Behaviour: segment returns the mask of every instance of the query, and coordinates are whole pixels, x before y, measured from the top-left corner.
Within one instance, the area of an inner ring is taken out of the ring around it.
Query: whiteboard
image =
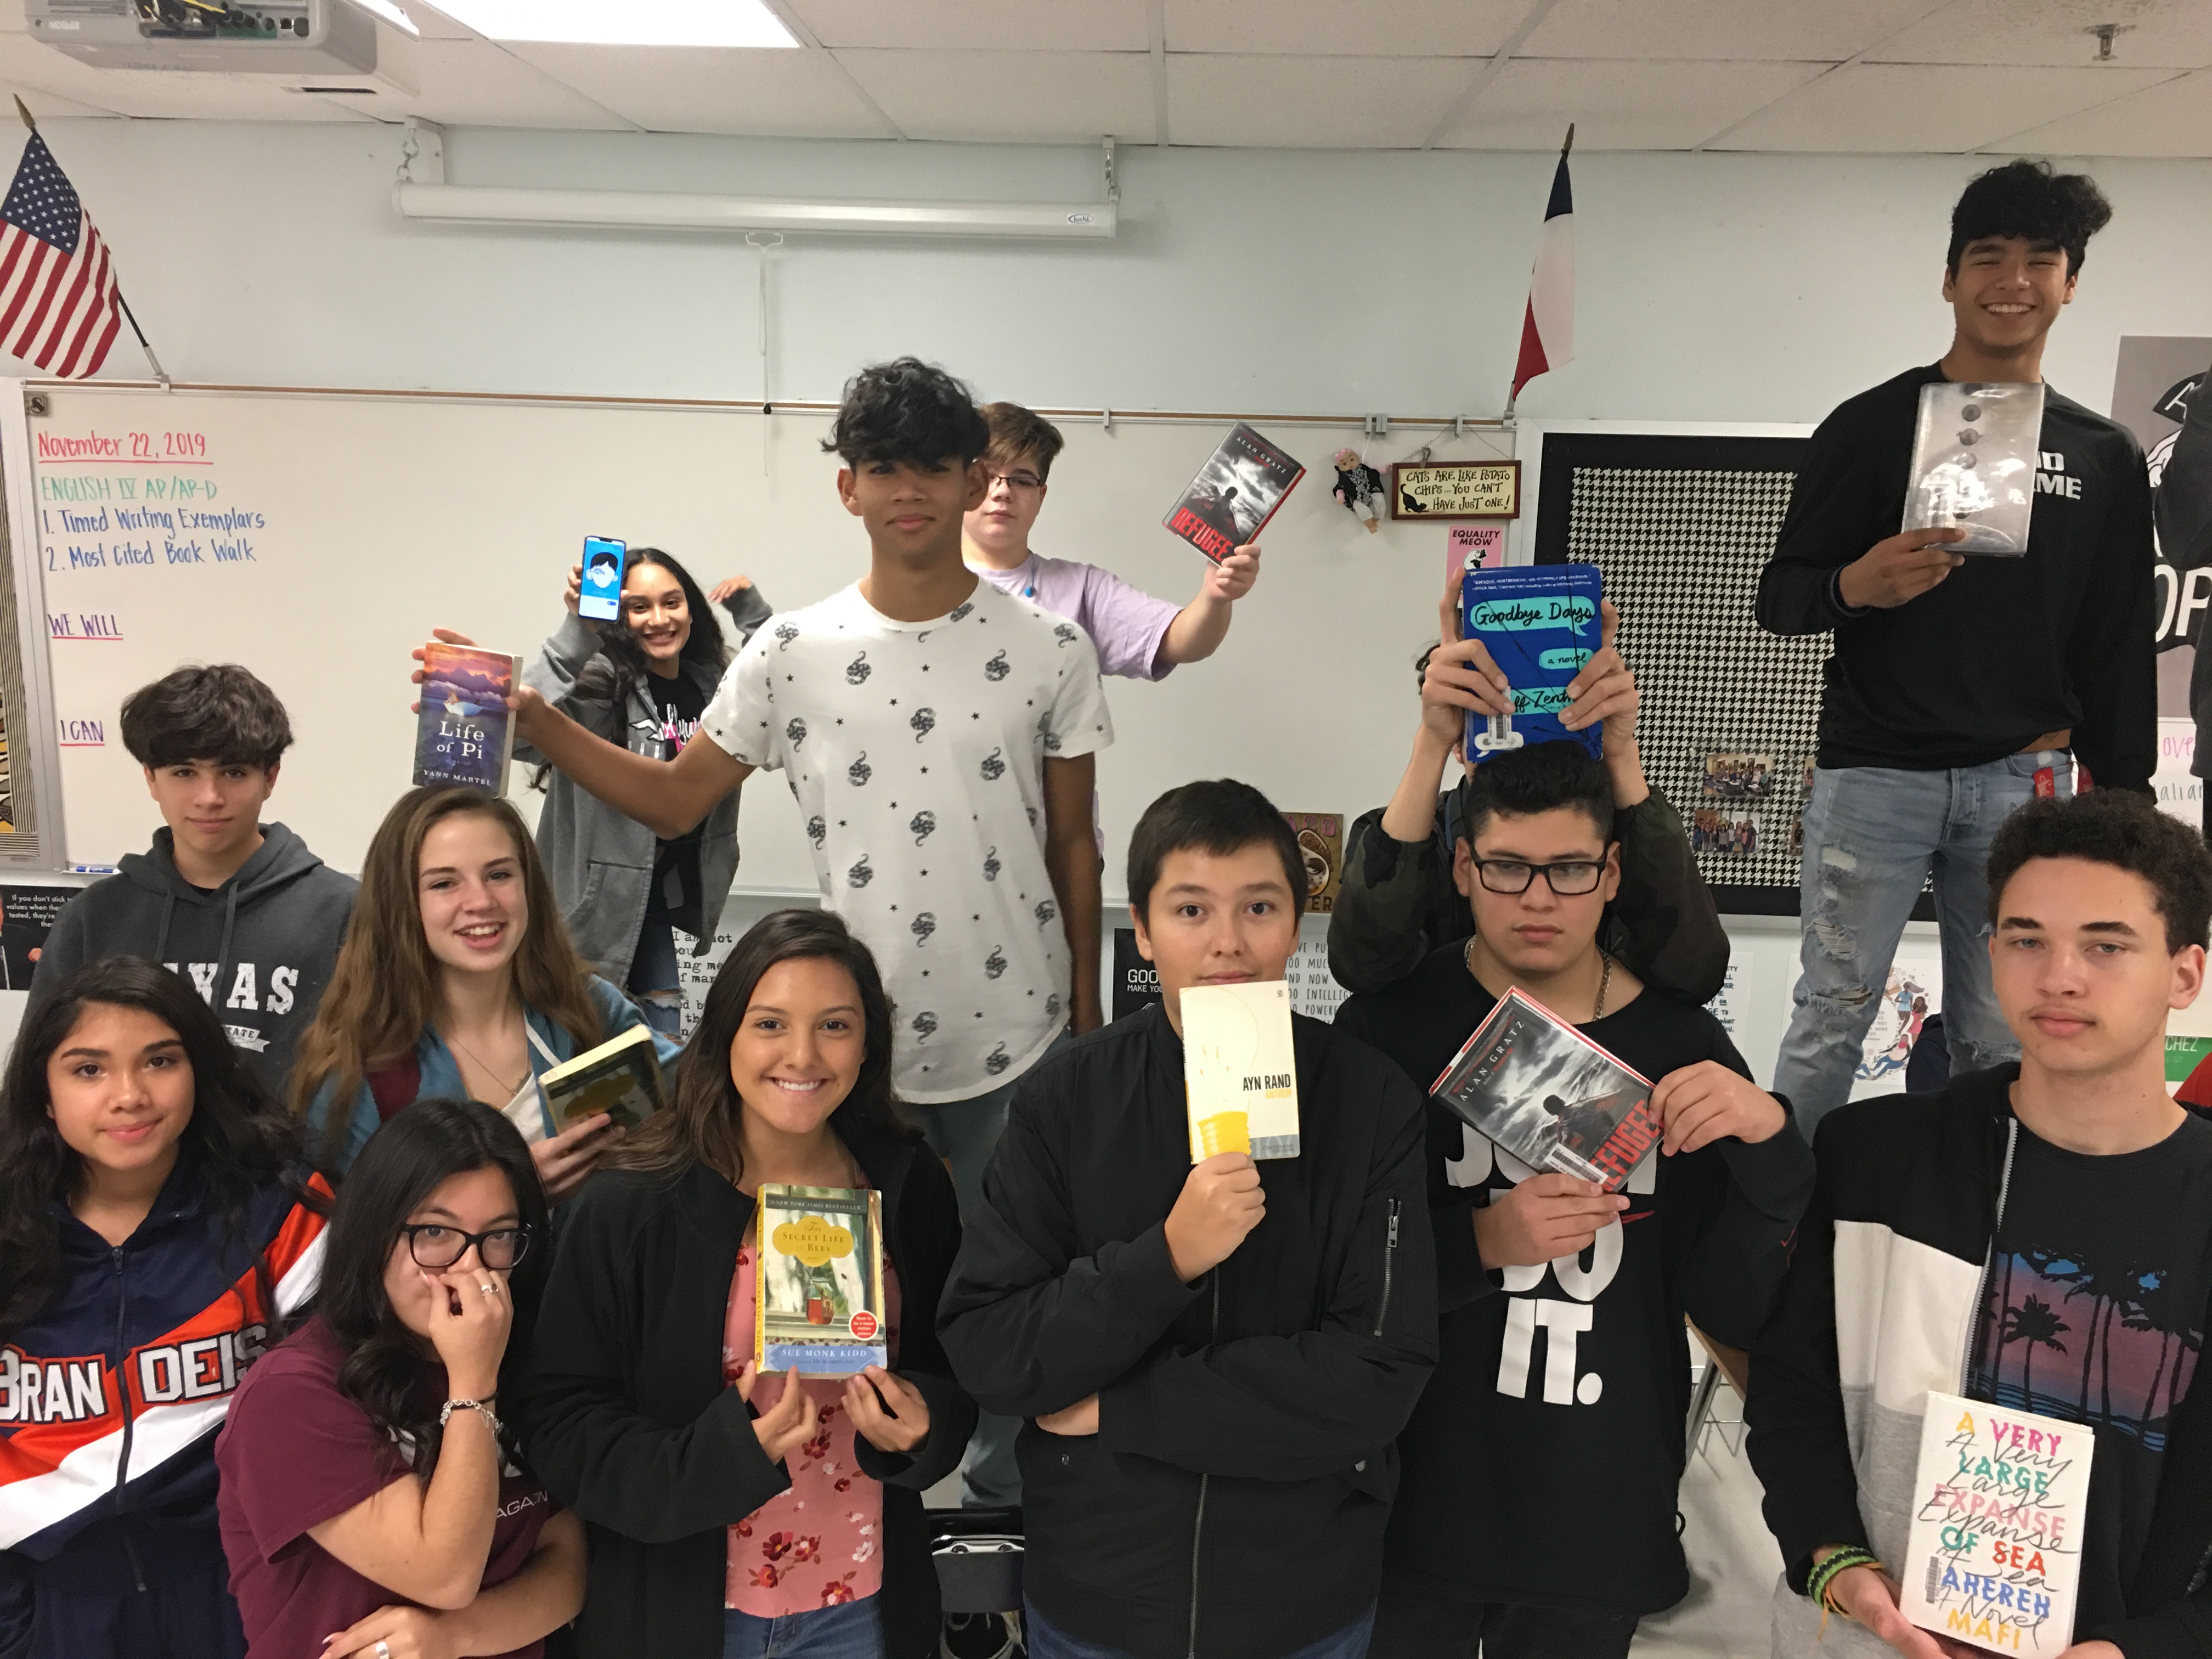
[[[665,548],[706,585],[742,571],[781,609],[817,601],[866,573],[866,533],[838,501],[820,412],[272,389],[161,390],[37,382],[47,412],[28,416],[18,382],[0,403],[0,425],[22,616],[33,720],[46,721],[64,810],[61,842],[44,841],[47,863],[108,863],[145,845],[159,819],[116,726],[122,696],[183,662],[239,661],[268,682],[288,704],[297,735],[269,809],[335,867],[356,872],[384,811],[409,785],[413,755],[409,653],[437,624],[527,657],[561,620],[564,580],[586,532]],[[1364,442],[1357,426],[1284,425],[1271,431],[1310,471],[1265,533],[1262,574],[1217,656],[1155,684],[1108,682],[1118,741],[1098,762],[1109,895],[1121,895],[1126,839],[1140,811],[1163,790],[1198,777],[1238,776],[1289,811],[1355,813],[1386,802],[1403,768],[1417,712],[1413,655],[1436,635],[1447,526],[1389,522],[1374,534],[1331,497],[1333,452],[1349,444],[1383,465],[1422,441],[1409,433]],[[1204,561],[1159,524],[1222,428],[1119,419],[1113,426],[1061,422],[1067,440],[1033,542],[1040,552],[1099,562],[1147,590],[1185,602],[1197,590]],[[780,777],[769,773],[744,787],[738,890],[771,895],[815,891],[801,821]],[[1510,454],[1511,435],[1493,430],[1438,442],[1443,459]],[[527,814],[541,801],[518,766],[511,793]]]

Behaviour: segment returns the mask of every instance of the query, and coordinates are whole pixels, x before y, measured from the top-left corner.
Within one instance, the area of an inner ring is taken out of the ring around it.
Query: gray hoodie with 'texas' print
[[[88,887],[61,912],[38,961],[28,1005],[33,1012],[82,964],[116,955],[141,956],[186,975],[222,1022],[234,1046],[281,1100],[288,1085],[296,1039],[311,1022],[332,971],[358,888],[354,878],[331,869],[283,823],[261,824],[264,844],[228,882],[212,891],[191,885],[176,868],[172,831],[158,830],[148,854],[122,858],[117,873]]]

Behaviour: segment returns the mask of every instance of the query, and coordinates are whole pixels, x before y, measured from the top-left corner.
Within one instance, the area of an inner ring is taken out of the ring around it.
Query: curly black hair
[[[2041,799],[2021,806],[1999,828],[1986,863],[1990,921],[1996,924],[2005,886],[2024,865],[2037,859],[2072,859],[2117,867],[2142,878],[2152,889],[2154,907],[2165,926],[2168,953],[2205,944],[2212,929],[2212,854],[2198,830],[2161,811],[2148,798],[2128,791],[2098,789],[2069,799]]]
[[[990,428],[965,385],[941,368],[907,356],[865,368],[847,384],[837,417],[822,447],[837,453],[849,467],[878,461],[933,465],[950,460],[964,466],[983,455],[990,443]]]
[[[2061,247],[2068,256],[2069,276],[2078,273],[2085,259],[2087,241],[2110,222],[2112,208],[2094,179],[2083,173],[2057,174],[2048,162],[2019,159],[1982,173],[1970,182],[1954,206],[1946,270],[1955,276],[1963,251],[1970,242],[1990,236],[2023,237],[2034,246]]]
[[[1577,809],[1590,819],[1602,842],[1613,842],[1615,805],[1609,774],[1603,763],[1578,742],[1559,738],[1496,754],[1469,772],[1459,786],[1462,838],[1472,847],[1495,814],[1524,817],[1562,808]]]

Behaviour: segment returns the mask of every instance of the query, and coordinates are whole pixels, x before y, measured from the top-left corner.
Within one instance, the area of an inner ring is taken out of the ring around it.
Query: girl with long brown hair
[[[465,787],[416,788],[394,805],[369,846],[349,931],[314,1022],[301,1042],[292,1100],[308,1121],[318,1161],[343,1172],[383,1121],[420,1097],[480,1099],[501,1109],[524,1134],[550,1196],[557,1200],[574,1190],[621,1133],[604,1115],[557,1134],[537,1080],[543,1073],[644,1022],[639,1010],[612,985],[592,975],[569,941],[534,843],[509,803]],[[676,1047],[654,1037],[664,1065],[675,1060]]]
[[[756,1659],[772,1651],[845,1659],[920,1659],[936,1655],[939,1605],[921,1493],[960,1464],[975,1410],[953,1378],[935,1333],[935,1308],[960,1243],[957,1200],[946,1169],[899,1115],[891,1094],[891,1014],[872,956],[832,913],[793,909],[770,914],[740,939],[717,977],[676,1079],[673,1101],[618,1151],[564,1215],[520,1400],[527,1453],[549,1489],[586,1522],[592,1545],[589,1591],[575,1636],[585,1659]],[[754,1363],[755,1194],[763,1182],[876,1190],[881,1194],[890,1365],[841,1379],[759,1374]]]

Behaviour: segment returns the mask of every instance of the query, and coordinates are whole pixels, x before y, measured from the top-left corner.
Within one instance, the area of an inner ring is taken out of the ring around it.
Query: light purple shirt
[[[1164,635],[1182,607],[1138,589],[1102,568],[1088,563],[1031,555],[1022,565],[1008,571],[977,566],[977,574],[1012,597],[1029,599],[1043,611],[1070,619],[1091,636],[1103,674],[1152,681],[1164,678],[1174,665],[1157,661]]]

